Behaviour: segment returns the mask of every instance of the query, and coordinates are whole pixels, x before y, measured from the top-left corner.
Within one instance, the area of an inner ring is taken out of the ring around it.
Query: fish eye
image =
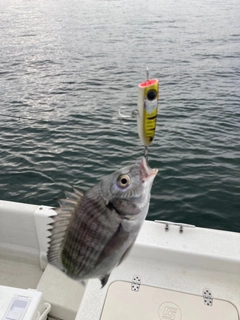
[[[156,90],[152,89],[148,91],[147,95],[147,99],[150,101],[152,101],[156,99],[157,95],[157,94]]]
[[[125,174],[121,175],[118,178],[117,183],[120,188],[124,188],[130,185],[130,179],[129,175]]]

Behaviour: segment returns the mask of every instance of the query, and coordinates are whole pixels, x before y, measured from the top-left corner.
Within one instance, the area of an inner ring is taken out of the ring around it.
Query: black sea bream
[[[144,157],[141,161],[137,161],[134,165],[119,170],[104,178],[84,195],[84,194],[76,190],[72,193],[66,192],[67,198],[64,200],[60,200],[60,207],[55,210],[57,214],[51,217],[53,220],[50,239],[50,245],[48,251],[48,258],[49,262],[59,268],[70,277],[74,279],[81,280],[92,278],[100,278],[103,287],[105,285],[112,270],[123,261],[129,251],[134,243],[144,220],[148,212],[151,187],[158,170],[149,168]]]

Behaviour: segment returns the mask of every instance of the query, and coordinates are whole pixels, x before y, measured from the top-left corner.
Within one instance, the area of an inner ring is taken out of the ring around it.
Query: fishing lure
[[[138,87],[138,112],[137,116],[138,134],[141,141],[145,147],[148,147],[151,143],[153,139],[155,134],[156,124],[158,112],[158,102],[159,88],[159,84],[157,79],[147,79],[146,81],[139,84]],[[148,76],[148,70],[147,73]]]
[[[158,110],[159,85],[158,79],[149,79],[149,74],[148,69],[146,70],[147,76],[147,80],[143,82],[138,85],[138,109],[132,111],[131,116],[122,114],[121,109],[126,107],[120,107],[119,112],[119,116],[122,118],[137,118],[138,135],[141,141],[145,148],[144,155],[147,159],[148,155],[148,147],[151,143],[154,138],[157,120]]]

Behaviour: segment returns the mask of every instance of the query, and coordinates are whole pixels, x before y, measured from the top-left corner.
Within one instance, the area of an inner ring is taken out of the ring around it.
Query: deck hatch
[[[117,281],[112,283],[109,287],[100,320],[131,320],[135,319],[140,320],[193,320],[211,320],[215,319],[222,320],[239,320],[238,312],[235,306],[231,303],[227,301],[214,298],[214,302],[211,306],[204,303],[203,296],[201,295],[196,295],[175,291],[149,286],[141,284],[141,288],[137,293],[131,290],[131,283],[122,281]]]

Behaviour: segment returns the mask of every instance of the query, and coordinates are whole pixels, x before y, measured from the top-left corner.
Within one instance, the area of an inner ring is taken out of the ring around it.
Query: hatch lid
[[[102,313],[101,320],[123,320],[130,320],[134,319],[143,320],[193,320],[210,320],[214,319],[223,320],[239,320],[238,312],[235,306],[231,303],[227,301],[213,298],[212,303],[209,305],[205,303],[204,296],[196,295],[170,290],[144,285],[140,285],[139,290],[132,290],[132,285],[130,282],[122,281],[116,281],[109,286]]]

